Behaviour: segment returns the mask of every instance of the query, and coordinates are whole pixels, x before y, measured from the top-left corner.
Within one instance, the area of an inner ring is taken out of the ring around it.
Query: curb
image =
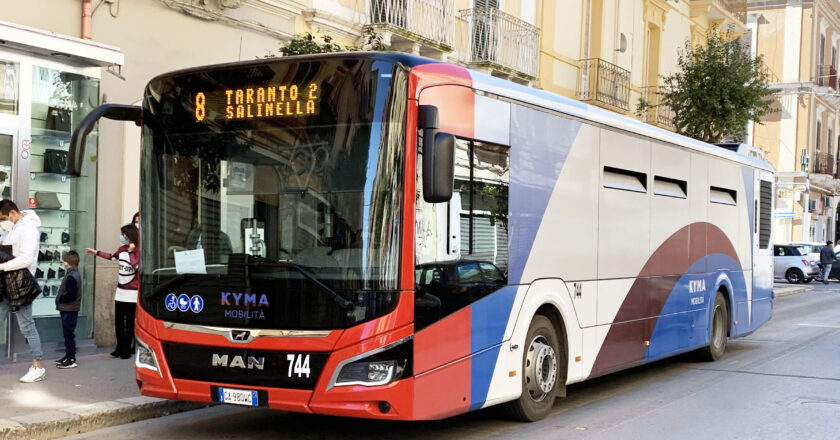
[[[53,439],[143,420],[201,408],[209,406],[209,404],[162,399],[144,396],[138,396],[112,401],[106,401],[63,409],[40,412],[0,420],[0,440],[25,438],[34,440]]]
[[[813,287],[809,286],[790,287],[786,287],[778,288],[773,289],[775,298],[778,298],[792,295],[807,292],[813,290]]]

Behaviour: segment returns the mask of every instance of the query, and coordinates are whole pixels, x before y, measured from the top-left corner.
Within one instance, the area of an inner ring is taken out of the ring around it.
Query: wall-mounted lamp
[[[625,53],[627,49],[627,39],[624,33],[620,33],[619,40],[619,47],[616,51],[621,53]]]

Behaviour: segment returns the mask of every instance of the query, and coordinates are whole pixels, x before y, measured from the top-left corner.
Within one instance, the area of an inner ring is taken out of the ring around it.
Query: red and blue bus
[[[692,350],[713,361],[723,356],[728,339],[751,334],[772,316],[772,254],[770,249],[773,171],[768,163],[733,150],[695,141],[614,113],[454,65],[398,53],[349,53],[261,60],[183,70],[156,77],[148,83],[141,107],[106,105],[90,113],[73,135],[70,168],[79,174],[85,137],[101,116],[142,125],[142,282],[136,318],[136,379],[143,395],[192,401],[230,403],[310,413],[398,420],[438,419],[498,404],[519,420],[536,420],[546,416],[567,385]]]

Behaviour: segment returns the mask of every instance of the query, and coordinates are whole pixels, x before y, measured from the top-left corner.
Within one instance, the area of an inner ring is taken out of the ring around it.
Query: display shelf
[[[48,138],[60,139],[69,141],[71,137],[71,132],[39,128],[32,127],[31,136],[33,139]]]
[[[84,178],[89,177],[85,175],[77,176],[71,174],[63,173],[58,173],[39,171],[30,172],[30,179],[34,180],[35,178],[44,176],[49,177],[55,177],[78,178]],[[37,156],[41,157],[44,155],[33,154],[33,156]]]
[[[28,208],[33,211],[38,212],[52,212],[71,213],[75,214],[88,212],[87,211],[81,210],[73,210],[57,209],[39,208],[35,207],[37,208]]]

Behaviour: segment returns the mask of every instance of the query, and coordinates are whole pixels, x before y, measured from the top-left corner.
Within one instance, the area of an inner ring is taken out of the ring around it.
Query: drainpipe
[[[89,40],[92,39],[92,0],[82,0],[82,13],[81,34],[81,38]]]

